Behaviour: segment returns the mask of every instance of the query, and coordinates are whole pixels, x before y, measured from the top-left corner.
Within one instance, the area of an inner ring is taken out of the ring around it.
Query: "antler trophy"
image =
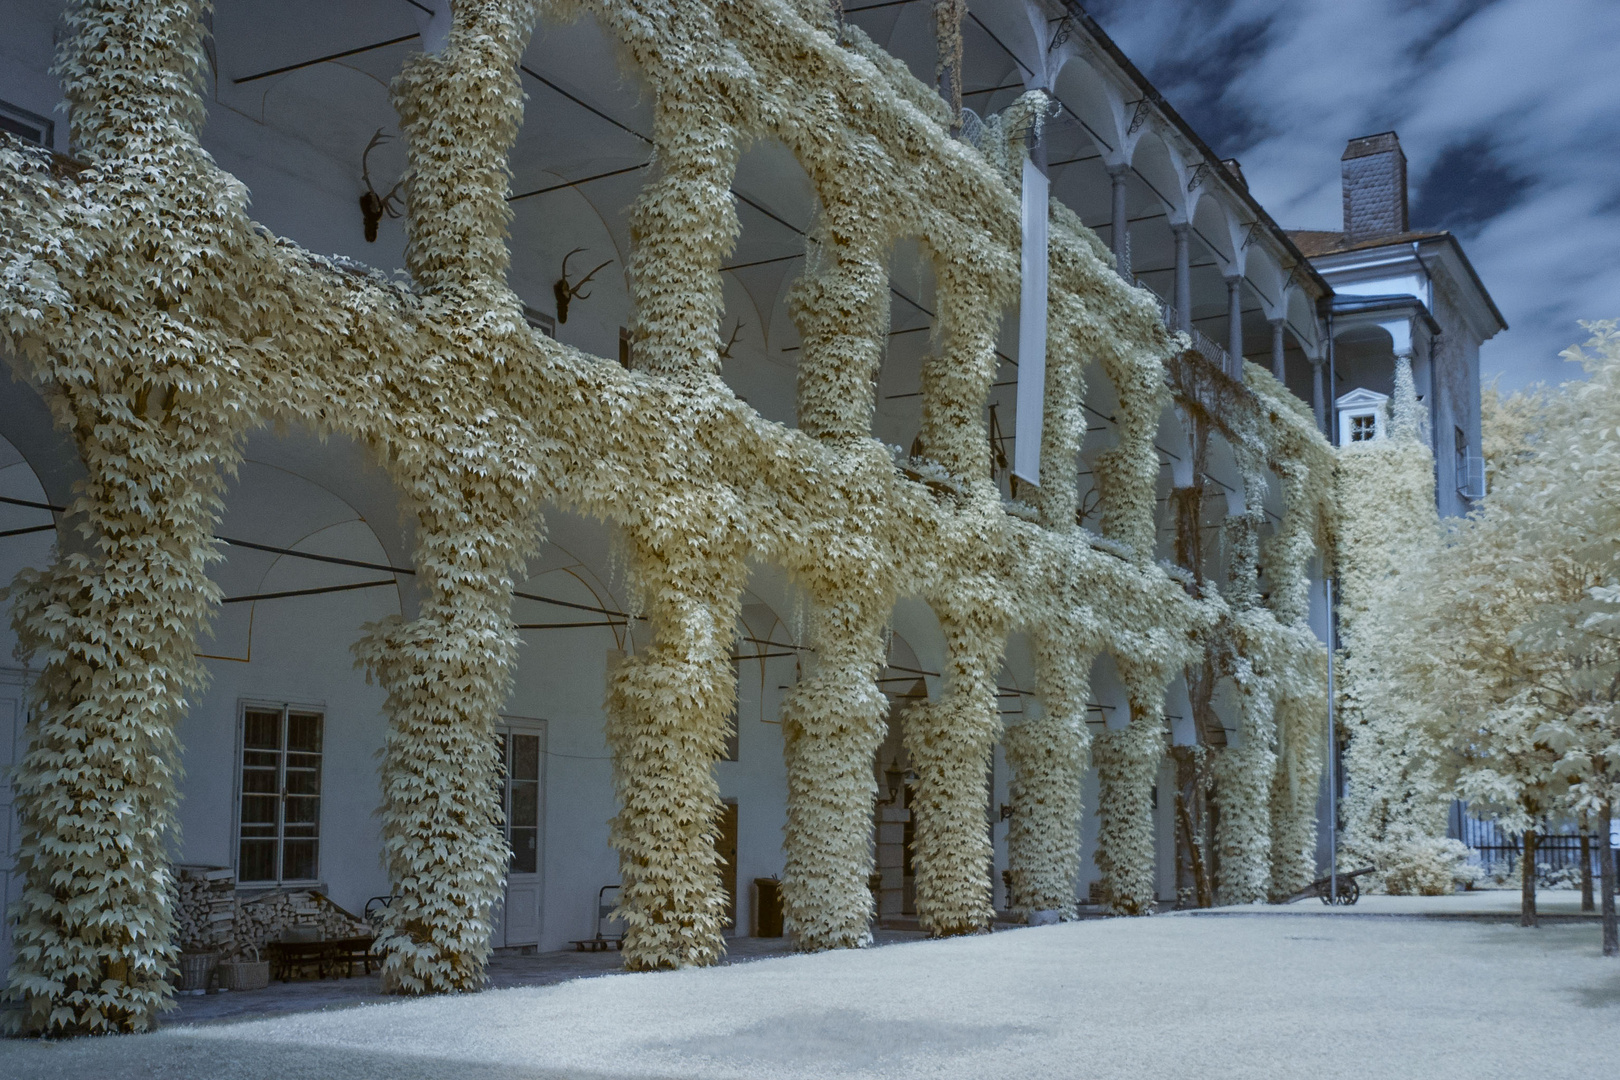
[[[363,177],[367,190],[359,199],[364,221],[364,229],[367,242],[377,241],[379,222],[385,214],[390,218],[400,218],[402,211],[396,204],[398,191],[403,182],[403,177],[391,188],[387,195],[379,195],[369,176],[369,153],[376,147],[390,138],[379,128],[368,144],[362,156]]]
[[[571,299],[588,299],[590,294],[580,292],[581,288],[591,281],[595,274],[611,263],[612,259],[604,261],[576,282],[569,283],[567,267],[569,258],[574,254],[588,250],[583,248],[575,248],[564,256],[560,277],[553,286],[556,303],[556,320],[558,324],[566,323]]]

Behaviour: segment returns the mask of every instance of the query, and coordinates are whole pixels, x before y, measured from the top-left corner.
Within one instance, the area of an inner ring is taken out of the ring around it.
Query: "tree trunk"
[[[1524,831],[1522,838],[1521,871],[1521,918],[1520,925],[1524,927],[1538,927],[1536,905],[1536,860],[1537,835],[1534,829]]]
[[[1213,897],[1209,877],[1206,872],[1199,838],[1194,830],[1192,819],[1183,795],[1178,792],[1176,796],[1176,811],[1185,839],[1190,858],[1197,908],[1207,908],[1213,906]]]
[[[1603,933],[1603,956],[1620,956],[1620,927],[1617,923],[1615,900],[1615,866],[1614,853],[1610,845],[1610,825],[1613,805],[1604,802],[1599,817],[1601,902]]]
[[[1592,867],[1591,862],[1591,838],[1588,832],[1583,830],[1580,835],[1581,881],[1581,912],[1595,911]]]

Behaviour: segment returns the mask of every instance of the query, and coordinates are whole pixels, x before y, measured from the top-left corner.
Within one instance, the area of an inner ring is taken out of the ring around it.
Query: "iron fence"
[[[1466,803],[1459,801],[1452,805],[1448,835],[1468,846],[1474,854],[1474,860],[1487,876],[1505,877],[1515,873],[1523,851],[1522,836],[1505,832],[1495,821],[1477,817],[1470,812]],[[1547,885],[1579,875],[1582,859],[1582,835],[1579,826],[1573,821],[1544,820],[1538,829],[1535,857],[1538,881]],[[1587,833],[1587,855],[1594,878],[1599,874],[1599,855],[1608,848],[1603,837]]]

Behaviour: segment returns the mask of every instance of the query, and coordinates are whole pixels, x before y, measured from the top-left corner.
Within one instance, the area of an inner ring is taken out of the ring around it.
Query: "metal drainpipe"
[[[1337,445],[1337,406],[1334,325],[1333,313],[1330,306],[1327,316],[1328,354],[1328,391],[1325,403],[1328,420],[1328,431],[1327,435],[1330,445]]]
[[[1328,652],[1327,703],[1328,715],[1328,745],[1330,872],[1330,901],[1337,898],[1337,756],[1334,701],[1334,615],[1332,576],[1324,566],[1324,583],[1326,606],[1326,629]],[[1327,315],[1329,393],[1326,403],[1329,422],[1329,445],[1337,445],[1337,406],[1334,325],[1331,301]]]

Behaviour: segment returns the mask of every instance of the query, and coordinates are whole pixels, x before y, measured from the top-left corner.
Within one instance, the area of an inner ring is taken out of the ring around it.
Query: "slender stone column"
[[[1190,334],[1192,326],[1189,241],[1190,237],[1190,223],[1172,224],[1175,247],[1175,279],[1176,331]]]
[[[1318,426],[1331,441],[1334,434],[1327,430],[1327,411],[1324,386],[1325,377],[1324,372],[1325,363],[1323,359],[1312,357],[1311,361],[1313,372],[1313,411]]]
[[[1227,338],[1228,374],[1241,381],[1243,377],[1243,356],[1244,348],[1242,328],[1241,306],[1242,274],[1225,277],[1228,297],[1228,333]]]
[[[1121,277],[1128,282],[1132,280],[1132,269],[1130,263],[1130,253],[1125,182],[1131,166],[1123,163],[1109,167],[1112,201],[1112,249],[1116,259],[1116,267]]]
[[[1285,335],[1286,319],[1280,318],[1269,320],[1272,332],[1271,354],[1273,375],[1280,382],[1285,382]]]

